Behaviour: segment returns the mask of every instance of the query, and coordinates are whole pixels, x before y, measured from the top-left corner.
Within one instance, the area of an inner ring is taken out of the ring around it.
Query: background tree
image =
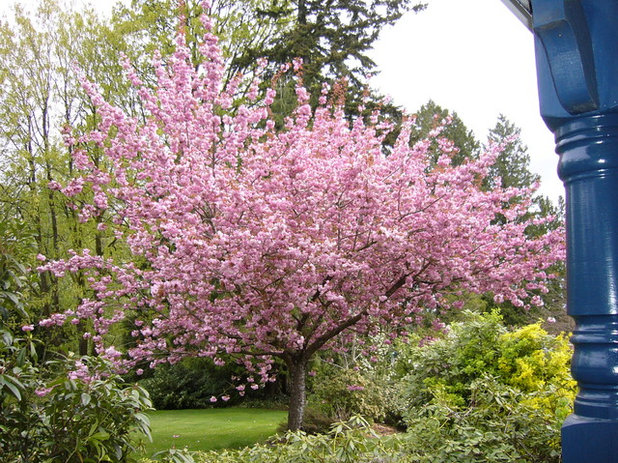
[[[78,12],[67,9],[54,0],[40,1],[36,10],[32,14],[18,7],[14,10],[13,21],[0,25],[0,75],[3,91],[0,95],[0,143],[3,153],[0,177],[0,212],[6,223],[24,237],[33,237],[35,244],[21,262],[26,266],[35,267],[37,254],[53,257],[66,254],[67,249],[90,247],[96,255],[106,255],[115,250],[110,247],[112,241],[98,225],[79,222],[77,206],[48,185],[71,180],[75,172],[71,150],[62,143],[62,129],[70,125],[77,133],[91,130],[99,121],[96,109],[83,92],[76,78],[74,68],[75,63],[92,78],[103,82],[102,89],[106,98],[122,107],[130,114],[140,115],[140,108],[136,106],[135,91],[121,78],[122,66],[118,60],[118,53],[128,53],[127,43],[109,25],[103,22],[90,10]],[[37,318],[39,313],[48,315],[73,305],[87,292],[84,275],[79,274],[60,283],[50,272],[38,274],[38,284],[32,285],[27,306],[30,317]],[[85,341],[78,338],[81,333],[68,331],[45,343],[49,347],[68,342],[83,355],[90,349]],[[96,161],[99,149],[93,148],[88,154]],[[106,219],[100,216],[99,224]]]
[[[432,143],[430,150],[432,158],[430,162],[435,165],[442,153],[442,149],[437,140],[439,137],[450,141],[457,150],[452,157],[452,164],[459,165],[468,160],[472,160],[478,157],[480,150],[480,144],[474,135],[472,131],[468,129],[456,112],[452,112],[430,100],[425,104],[414,114],[416,123],[414,129],[411,134],[410,141],[413,144],[428,137],[429,133],[438,129],[440,130],[440,134]],[[502,140],[495,139],[491,141],[497,142]],[[504,150],[497,157],[503,156]],[[493,165],[489,170],[493,169]]]
[[[280,37],[272,37],[266,47],[249,49],[235,61],[241,68],[261,57],[266,57],[271,63],[284,64],[300,57],[303,61],[304,73],[303,78],[306,89],[319,91],[322,82],[346,77],[358,96],[362,92],[370,74],[375,71],[376,64],[367,55],[383,27],[394,24],[406,11],[420,11],[425,5],[408,0],[399,1],[385,0],[298,0],[278,1],[270,1],[270,6],[257,10],[260,15],[276,18],[291,17],[288,28],[283,31]]]
[[[173,57],[165,64],[155,59],[156,91],[150,91],[126,65],[149,116],[142,122],[106,102],[94,84],[83,82],[101,119],[95,130],[71,141],[75,163],[83,174],[62,188],[69,196],[92,190],[92,201],[81,210],[82,217],[96,221],[101,214],[114,212],[113,233],[127,242],[132,256],[107,259],[87,251],[40,267],[57,275],[87,270],[94,297],[83,299],[78,307],[40,322],[42,326],[93,321],[96,348],[102,356],[118,360],[122,353],[107,343],[114,340],[113,327],[127,318],[134,320],[136,347],[129,349],[130,364],[143,360],[173,363],[186,356],[209,356],[222,364],[221,353],[235,355],[264,382],[269,381],[273,356],[283,359],[289,371],[291,391],[288,427],[298,429],[302,423],[305,401],[305,378],[309,360],[319,350],[344,346],[357,334],[385,331],[394,336],[415,324],[424,312],[444,303],[447,295],[489,291],[520,306],[526,305],[530,288],[544,289],[546,276],[543,270],[562,257],[562,232],[554,230],[536,238],[525,237],[527,199],[511,203],[514,194],[528,196],[532,191],[495,189],[484,191],[479,187],[497,153],[497,148],[458,166],[452,165],[450,145],[445,142],[436,169],[427,170],[431,138],[409,146],[410,126],[405,128],[388,157],[382,149],[386,125],[367,125],[359,118],[350,125],[341,105],[319,106],[313,113],[307,91],[297,83],[298,108],[280,132],[268,112],[275,93],[269,90],[263,102],[240,106],[231,116],[235,86],[220,91],[225,69],[214,36],[207,34],[200,48],[204,63],[196,70],[181,30]],[[99,146],[110,169],[103,170],[85,154],[89,146]],[[254,377],[236,388],[257,387]],[[510,219],[503,224],[492,221],[498,213]],[[259,83],[255,82],[249,97],[257,97]]]
[[[383,97],[368,91],[368,78],[377,70],[368,53],[384,27],[393,24],[408,11],[421,11],[425,5],[412,0],[330,0],[326,1],[306,0],[213,0],[207,14],[216,19],[213,30],[220,38],[223,56],[226,60],[225,83],[240,73],[249,76],[248,84],[258,68],[257,64],[260,59],[267,59],[267,77],[277,76],[281,67],[300,57],[303,62],[303,77],[305,86],[313,96],[312,105],[316,106],[322,83],[343,79],[347,82],[346,112],[351,115],[358,115],[361,102],[369,111],[359,111],[367,115],[378,106],[397,118],[401,118],[401,110],[394,105],[383,103]],[[174,0],[133,0],[130,7],[118,6],[114,20],[120,31],[132,37],[133,46],[149,55],[156,47],[166,57],[174,47],[173,39],[177,14],[182,13],[193,64],[198,65],[200,60],[197,44],[204,31],[198,18],[203,11],[200,0],[186,0],[177,7]],[[294,83],[285,77],[279,76],[279,90],[273,110],[283,117],[289,115],[295,106]],[[241,86],[241,91],[246,92],[249,87]]]
[[[26,306],[27,297],[34,287],[33,275],[27,270],[24,264],[28,259],[35,245],[34,237],[16,228],[15,220],[8,220],[0,220],[0,330],[10,330],[15,331],[20,327],[30,322],[30,318]]]
[[[183,22],[193,65],[198,66],[202,58],[198,49],[199,42],[205,31],[199,18],[204,12],[214,19],[214,31],[219,38],[222,55],[226,63],[226,72],[224,81],[228,82],[239,73],[251,76],[257,69],[257,62],[261,55],[249,60],[240,60],[239,57],[251,50],[265,50],[270,42],[281,38],[283,31],[289,27],[292,20],[291,15],[275,15],[262,13],[269,8],[277,8],[271,0],[213,0],[207,9],[203,9],[203,2],[199,0],[187,0],[180,2],[173,0],[133,0],[129,6],[119,3],[115,7],[112,21],[115,29],[130,43],[135,52],[131,54],[133,64],[142,71],[147,71],[149,64],[143,60],[157,50],[165,57],[173,53],[175,46],[174,39],[179,15],[183,17]],[[285,6],[279,7],[287,11]]]
[[[488,175],[484,180],[484,187],[491,188],[496,186],[522,188],[527,188],[540,181],[540,175],[530,172],[530,158],[527,147],[523,143],[521,139],[521,130],[508,120],[504,115],[500,114],[494,128],[490,130],[488,137],[489,142],[500,143],[504,143],[504,148],[490,168]]]

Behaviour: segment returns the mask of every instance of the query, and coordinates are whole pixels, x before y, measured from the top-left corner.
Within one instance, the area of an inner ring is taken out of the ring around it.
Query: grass
[[[278,427],[286,418],[287,412],[278,410],[258,409],[223,408],[219,409],[184,410],[168,410],[156,411],[149,413],[151,424],[153,443],[147,442],[145,455],[150,456],[156,452],[172,448],[187,448],[192,451],[204,451],[223,448],[241,448],[264,440],[276,433]]]

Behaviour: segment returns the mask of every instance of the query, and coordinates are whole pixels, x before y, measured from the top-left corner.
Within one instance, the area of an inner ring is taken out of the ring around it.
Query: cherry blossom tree
[[[237,81],[222,89],[223,64],[215,36],[207,33],[200,48],[205,62],[195,70],[181,31],[177,38],[177,50],[170,60],[153,59],[158,81],[154,91],[142,84],[128,62],[124,66],[149,114],[141,122],[105,101],[94,84],[81,79],[101,119],[96,130],[74,139],[67,129],[66,140],[73,147],[74,163],[83,175],[63,185],[49,185],[73,197],[92,198],[80,210],[82,221],[93,220],[128,244],[130,259],[123,261],[92,255],[87,249],[74,252],[64,260],[44,263],[41,268],[62,276],[71,272],[86,272],[92,293],[78,307],[40,322],[44,326],[66,323],[88,323],[99,354],[129,366],[148,360],[152,366],[190,356],[211,356],[218,364],[235,355],[253,372],[247,383],[236,386],[239,391],[271,380],[273,357],[286,363],[290,381],[289,429],[301,427],[305,403],[305,378],[309,360],[319,350],[343,347],[357,335],[385,333],[392,338],[414,327],[425,314],[459,307],[458,294],[493,292],[496,301],[508,299],[518,306],[542,303],[538,293],[546,290],[547,268],[563,256],[563,236],[560,229],[532,239],[523,232],[532,222],[524,219],[533,191],[513,188],[482,191],[482,181],[501,148],[495,145],[477,159],[454,167],[450,162],[457,149],[436,130],[412,147],[408,142],[413,120],[408,120],[393,148],[385,148],[383,141],[390,127],[376,114],[369,121],[346,119],[338,91],[324,89],[318,109],[312,110],[302,83],[300,63],[296,62],[298,107],[283,128],[276,128],[270,109],[275,93],[271,88],[262,98],[255,82],[246,105],[233,101]],[[118,323],[133,324],[134,347],[110,346],[112,328]],[[106,160],[94,164],[83,147],[98,145]],[[428,149],[435,139],[443,152],[436,163],[430,163]]]

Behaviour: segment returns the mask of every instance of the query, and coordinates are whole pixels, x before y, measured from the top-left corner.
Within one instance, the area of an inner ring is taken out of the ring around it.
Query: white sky
[[[483,142],[501,112],[522,130],[522,140],[528,146],[531,157],[531,170],[542,176],[541,192],[556,200],[564,191],[556,173],[558,158],[554,151],[553,136],[545,126],[539,114],[532,35],[499,0],[424,0],[430,5],[422,13],[405,15],[396,25],[383,31],[372,55],[378,66],[379,74],[371,84],[383,93],[392,96],[394,102],[413,112],[430,99],[443,107],[456,112],[466,125]],[[97,10],[108,12],[115,0],[100,0],[93,3]],[[5,13],[14,0],[0,0],[0,14]],[[36,4],[38,0],[20,0],[22,4]],[[84,0],[72,0],[78,5]]]

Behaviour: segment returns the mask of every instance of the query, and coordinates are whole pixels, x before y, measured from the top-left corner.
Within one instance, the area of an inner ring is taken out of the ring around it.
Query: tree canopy
[[[465,292],[492,292],[497,302],[506,298],[519,307],[542,302],[531,290],[544,290],[549,275],[544,271],[563,256],[561,229],[531,237],[525,234],[532,189],[495,187],[487,190],[481,186],[501,148],[498,144],[462,164],[453,164],[453,144],[440,136],[439,126],[412,146],[409,142],[412,121],[407,121],[393,148],[386,154],[382,143],[392,125],[378,120],[378,113],[366,124],[361,117],[349,122],[338,98],[329,101],[327,89],[323,90],[318,107],[314,111],[300,77],[296,77],[297,108],[278,131],[270,108],[276,96],[273,88],[260,100],[257,80],[247,95],[252,102],[232,111],[238,78],[223,86],[224,64],[215,36],[208,32],[199,46],[200,64],[196,68],[182,28],[176,39],[176,50],[169,60],[154,59],[155,89],[145,86],[128,61],[124,67],[147,113],[143,120],[106,101],[97,85],[81,78],[100,119],[95,129],[83,135],[66,133],[75,166],[82,174],[64,184],[54,182],[49,187],[85,204],[80,209],[80,221],[92,221],[127,242],[131,255],[108,257],[74,250],[66,259],[46,263],[40,268],[58,276],[85,271],[92,293],[75,308],[41,321],[41,325],[93,323],[87,335],[93,338],[99,354],[123,363],[122,346],[113,346],[115,324],[132,323],[134,344],[123,364],[175,362],[185,356],[211,356],[220,364],[222,354],[236,355],[263,382],[271,380],[272,357],[280,357],[288,366],[291,379],[290,428],[297,429],[302,424],[306,369],[311,356],[321,349],[342,347],[357,334],[385,332],[394,337],[417,324],[425,313],[459,306],[455,298]],[[103,155],[96,163],[87,153],[95,146]],[[436,142],[442,152],[433,165],[431,147]],[[236,389],[257,385],[253,376]],[[508,220],[495,222],[497,214]],[[207,30],[211,20],[202,18]]]

